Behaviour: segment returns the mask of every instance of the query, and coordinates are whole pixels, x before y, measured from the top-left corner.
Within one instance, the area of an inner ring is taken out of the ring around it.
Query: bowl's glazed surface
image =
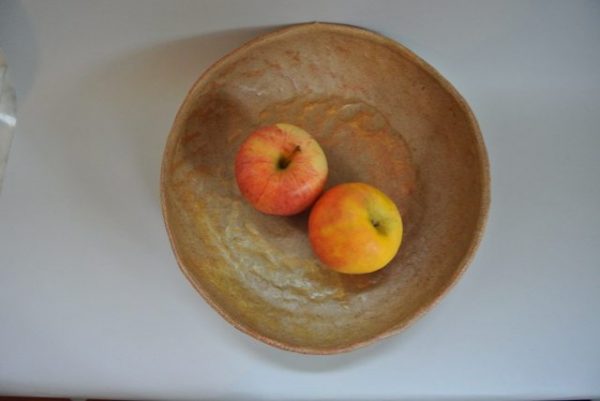
[[[476,250],[489,206],[488,160],[476,121],[466,103],[445,79],[410,51],[393,41],[372,32],[349,26],[316,23],[289,27],[255,39],[217,62],[193,85],[176,118],[165,149],[161,182],[162,207],[167,229],[181,269],[206,300],[233,325],[260,340],[285,349],[308,353],[331,353],[347,351],[400,330],[435,303],[458,278]],[[235,155],[243,139],[257,127],[280,122],[295,124],[313,134],[326,152],[330,173],[327,188],[342,182],[361,181],[378,187],[396,202],[404,220],[404,240],[399,252],[389,266],[373,274],[354,276],[335,273],[322,266],[312,253],[307,236],[307,213],[289,218],[262,215],[241,198],[233,173]]]

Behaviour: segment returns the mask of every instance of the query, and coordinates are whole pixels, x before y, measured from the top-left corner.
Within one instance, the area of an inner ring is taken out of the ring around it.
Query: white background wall
[[[19,120],[0,201],[0,393],[136,398],[276,399],[536,399],[600,396],[600,2],[262,1],[49,1],[0,1],[0,46],[5,51],[19,99]],[[195,292],[176,267],[162,223],[158,199],[158,176],[163,144],[177,108],[194,79],[217,58],[256,35],[290,23],[314,20],[342,22],[374,29],[406,45],[439,70],[467,99],[479,120],[489,152],[492,176],[492,205],[487,231],[474,263],[451,293],[431,312],[402,334],[352,353],[327,357],[302,356],[274,349],[245,336],[224,322]]]

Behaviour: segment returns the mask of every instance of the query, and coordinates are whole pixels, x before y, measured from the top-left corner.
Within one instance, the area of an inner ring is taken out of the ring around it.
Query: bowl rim
[[[487,152],[478,122],[466,101],[453,85],[434,68],[405,46],[375,31],[354,25],[318,21],[288,25],[257,36],[238,47],[228,52],[203,71],[188,91],[177,112],[165,144],[161,165],[160,182],[160,200],[163,219],[172,249],[180,269],[187,279],[208,304],[233,326],[242,332],[269,345],[285,350],[303,354],[322,355],[337,354],[361,348],[398,333],[415,323],[418,319],[440,302],[456,284],[472,261],[481,242],[488,218],[491,199],[490,186],[490,166]],[[477,150],[480,157],[479,167],[481,172],[481,202],[478,212],[478,217],[472,241],[454,273],[444,285],[441,291],[430,300],[422,304],[412,316],[372,337],[343,346],[321,348],[310,346],[298,346],[270,338],[242,324],[229,315],[195,280],[184,263],[177,249],[173,233],[171,229],[166,197],[166,185],[168,173],[168,164],[172,159],[177,143],[177,134],[183,123],[182,119],[189,108],[189,102],[196,90],[209,82],[208,77],[235,54],[247,51],[253,47],[289,34],[303,32],[336,32],[366,39],[393,49],[428,73],[444,90],[448,92],[465,114],[475,137]]]

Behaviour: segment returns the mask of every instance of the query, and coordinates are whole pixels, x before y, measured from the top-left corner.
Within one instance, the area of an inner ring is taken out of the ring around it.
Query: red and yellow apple
[[[252,133],[243,143],[237,154],[235,162],[235,177],[241,193],[255,208],[264,213],[275,215],[293,215],[301,212],[313,204],[322,191],[327,178],[328,168],[325,154],[316,140],[304,130],[293,125],[281,123],[260,128]]]
[[[335,271],[352,274],[370,273],[380,269],[389,263],[398,252],[402,240],[403,224],[399,211],[393,201],[381,191],[374,187],[363,183],[347,183],[336,186],[325,192],[312,208],[309,218],[309,239],[314,252],[323,263]]]

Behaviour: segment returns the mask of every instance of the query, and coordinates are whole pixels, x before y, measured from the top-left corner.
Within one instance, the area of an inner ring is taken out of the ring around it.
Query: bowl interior
[[[292,27],[258,38],[220,60],[197,81],[185,100],[177,116],[165,150],[161,187],[164,215],[171,242],[182,270],[207,301],[235,326],[268,343],[298,352],[327,353],[349,350],[399,330],[434,303],[460,275],[476,247],[488,207],[487,160],[478,127],[466,103],[443,78],[411,52],[391,40],[363,29],[329,24],[312,24]],[[343,182],[362,181],[380,188],[397,203],[406,225],[402,247],[390,265],[379,272],[357,277],[328,271],[313,255],[307,237],[307,213],[288,218],[262,215],[241,198],[233,175],[234,157],[244,138],[257,127],[283,121],[303,127],[317,138],[327,155],[330,173],[327,187]]]

